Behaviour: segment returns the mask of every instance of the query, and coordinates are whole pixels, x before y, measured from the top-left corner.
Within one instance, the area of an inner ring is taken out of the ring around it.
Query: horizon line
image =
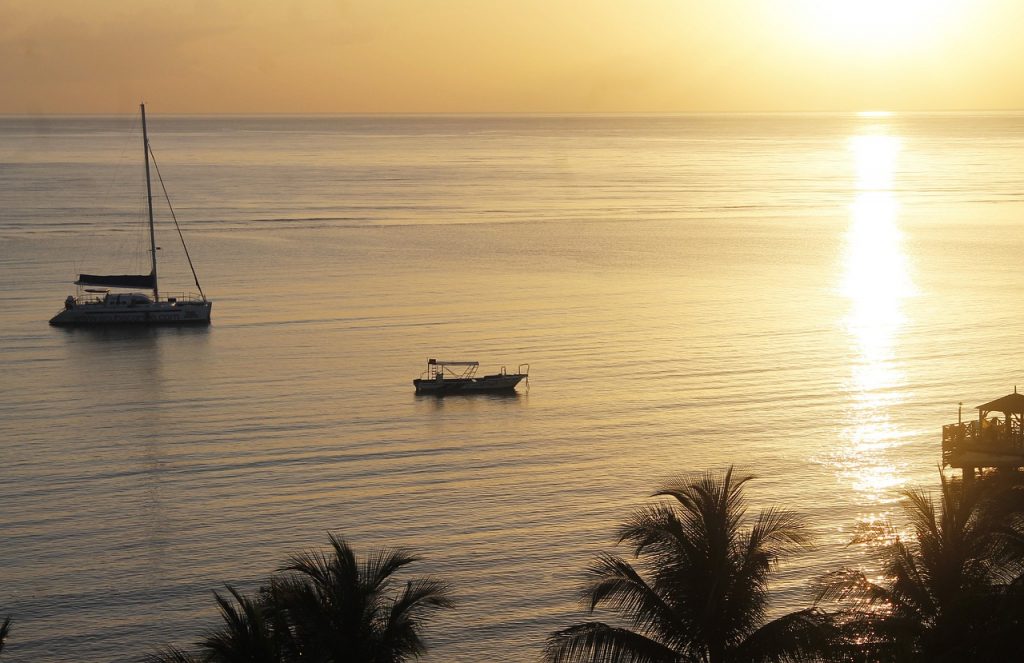
[[[727,115],[763,116],[768,115],[852,115],[870,118],[935,114],[1013,114],[1024,113],[1024,108],[1004,109],[961,108],[955,109],[905,110],[871,109],[847,110],[737,110],[677,111],[309,111],[194,111],[156,112],[152,115],[205,117],[218,116],[229,117],[236,116],[296,117],[323,116],[540,116],[696,116]],[[132,114],[136,111],[112,112],[0,112],[0,117],[118,117]]]

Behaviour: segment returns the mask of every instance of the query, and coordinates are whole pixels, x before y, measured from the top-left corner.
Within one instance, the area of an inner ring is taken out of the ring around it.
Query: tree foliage
[[[416,578],[400,583],[394,577],[419,558],[404,550],[383,549],[372,552],[360,561],[346,541],[331,534],[329,551],[310,551],[296,555],[250,599],[228,585],[228,597],[215,592],[222,624],[199,642],[195,653],[168,647],[148,659],[155,663],[289,663],[293,661],[314,661],[322,663],[398,663],[419,658],[428,649],[421,633],[437,610],[454,606],[447,583],[431,578]]]
[[[742,489],[752,476],[735,476],[732,466],[725,471],[678,479],[653,495],[668,499],[638,509],[619,529],[619,543],[629,543],[638,565],[614,554],[601,554],[587,570],[581,597],[591,612],[603,607],[618,615],[621,625],[595,621],[578,624],[552,634],[546,646],[547,659],[555,663],[599,662],[646,663],[700,661],[709,663],[812,660],[828,651],[833,633],[828,617],[812,607],[766,623],[769,581],[777,568],[778,560],[810,546],[804,521],[791,511],[771,507],[749,518]]]
[[[1014,548],[1019,529],[1004,527],[1009,494],[979,482],[969,487],[941,476],[937,496],[920,489],[904,490],[903,512],[913,535],[905,538],[898,536],[878,549],[882,569],[881,580],[870,580],[862,570],[843,569],[827,575],[817,595],[820,600],[838,602],[851,658],[878,661],[955,661],[981,656],[1007,660],[1024,658],[1024,650],[1019,635],[1024,619],[1020,577],[1022,550]]]

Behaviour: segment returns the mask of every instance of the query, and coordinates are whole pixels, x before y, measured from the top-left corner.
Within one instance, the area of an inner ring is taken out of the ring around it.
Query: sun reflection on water
[[[904,324],[903,300],[914,293],[898,221],[899,207],[894,187],[897,159],[902,146],[900,139],[876,128],[870,132],[852,137],[849,143],[855,174],[854,199],[850,207],[850,220],[845,243],[841,292],[850,302],[844,325],[852,343],[851,372],[847,389],[849,398],[847,425],[842,431],[844,443],[837,459],[841,475],[861,497],[863,504],[889,505],[906,480],[895,450],[902,446],[908,433],[902,430],[891,414],[906,399],[902,388],[907,382],[894,348]]]

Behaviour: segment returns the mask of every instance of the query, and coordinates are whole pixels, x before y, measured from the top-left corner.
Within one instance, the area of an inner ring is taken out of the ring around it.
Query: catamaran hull
[[[516,374],[509,375],[488,376],[467,379],[453,378],[440,380],[432,379],[414,379],[413,383],[417,393],[440,395],[477,393],[508,392],[514,391],[519,382],[527,376]]]
[[[129,308],[122,306],[108,306],[101,304],[83,304],[60,312],[49,321],[50,325],[63,327],[121,325],[210,325],[212,302],[195,304],[138,306]]]

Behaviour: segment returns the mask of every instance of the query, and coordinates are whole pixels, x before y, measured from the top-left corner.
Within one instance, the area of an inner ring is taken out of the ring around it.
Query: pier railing
[[[943,466],[952,465],[961,452],[970,451],[977,451],[993,453],[1024,453],[1024,434],[1017,430],[1007,431],[1005,422],[996,418],[985,420],[983,424],[976,420],[945,425],[943,427],[942,454]]]

